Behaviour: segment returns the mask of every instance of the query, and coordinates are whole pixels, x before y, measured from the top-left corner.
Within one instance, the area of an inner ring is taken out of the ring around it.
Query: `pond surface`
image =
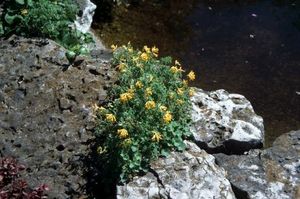
[[[251,102],[256,112],[264,118],[266,134],[266,144],[268,145],[281,134],[293,130],[300,129],[300,2],[284,0],[280,1],[269,0],[261,1],[236,1],[216,0],[212,1],[188,0],[183,1],[174,0],[156,4],[150,3],[145,3],[127,8],[121,8],[113,9],[109,20],[101,24],[96,23],[94,27],[107,46],[114,44],[125,44],[129,41],[136,47],[140,48],[144,45],[155,45],[159,48],[162,55],[170,55],[180,60],[186,68],[196,71],[198,75],[197,80],[193,86],[197,86],[206,90],[226,89],[230,92],[242,94]],[[97,15],[95,21],[103,19]]]

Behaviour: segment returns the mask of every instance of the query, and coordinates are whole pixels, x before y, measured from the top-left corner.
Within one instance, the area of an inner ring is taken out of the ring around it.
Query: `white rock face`
[[[82,15],[77,17],[76,21],[74,22],[75,24],[76,29],[84,33],[90,32],[89,31],[93,20],[93,16],[95,12],[96,6],[96,5],[89,0],[76,0],[80,8]]]
[[[172,152],[168,158],[161,158],[151,165],[152,171],[141,177],[136,177],[126,185],[117,187],[117,199],[141,199],[145,198],[150,199],[158,198],[181,199],[234,199],[235,197],[230,184],[226,178],[226,174],[224,170],[216,165],[214,157],[208,154],[193,143],[187,142],[188,150],[183,152]]]
[[[200,89],[196,89],[195,95],[191,98],[192,104],[192,112],[191,112],[193,123],[191,130],[196,141],[200,146],[209,151],[215,152],[219,152],[226,149],[228,153],[241,153],[252,148],[258,148],[262,146],[264,141],[264,130],[263,119],[255,113],[251,104],[244,96],[237,94],[230,94],[224,90],[219,90],[210,92],[206,92]]]

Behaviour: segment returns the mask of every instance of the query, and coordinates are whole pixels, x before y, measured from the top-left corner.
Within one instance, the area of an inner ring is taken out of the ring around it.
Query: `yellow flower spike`
[[[180,66],[181,66],[180,62],[177,60],[175,60],[175,65]]]
[[[119,129],[118,128],[117,133],[119,137],[119,138],[124,139],[128,137],[129,135],[127,130],[125,129]]]
[[[122,63],[121,63],[117,66],[118,70],[123,71],[127,68],[126,64]]]
[[[195,71],[190,71],[187,76],[190,81],[191,81],[195,80],[196,76],[194,72]]]
[[[163,110],[163,112],[167,110],[167,107],[162,105],[159,107],[162,112]]]
[[[93,106],[92,104],[92,108],[93,112],[97,112],[98,111],[102,112],[106,110],[104,107],[100,106],[100,107],[95,103]]]
[[[182,88],[178,88],[177,91],[178,96],[179,95],[183,95],[184,93],[184,89]]]
[[[133,94],[134,94],[135,91],[133,87],[132,87],[126,91],[128,92],[126,93]],[[132,97],[133,97],[133,96],[132,95]]]
[[[147,110],[154,109],[156,105],[154,101],[148,101],[145,103],[145,107]]]
[[[147,89],[146,87],[146,96],[151,96],[152,94],[152,90],[149,86]]]
[[[195,89],[194,88],[190,88],[189,91],[189,96],[191,97],[195,95]]]
[[[170,92],[169,94],[169,98],[172,99],[174,98],[175,93],[174,92]]]
[[[97,148],[97,153],[101,155],[102,154],[107,152],[107,147],[104,147],[104,148],[100,146]]]
[[[148,46],[144,46],[143,49],[145,52],[149,54],[151,51],[149,47]]]
[[[163,119],[165,123],[169,123],[172,119],[172,114],[168,111],[164,114]]]
[[[140,58],[144,61],[148,61],[149,59],[149,57],[147,53],[142,53],[140,56]]]
[[[160,133],[156,131],[152,131],[153,134],[151,140],[155,142],[159,142],[162,138],[162,137],[161,133]]]
[[[178,71],[181,72],[186,72],[181,68],[183,67],[179,67]]]
[[[106,115],[106,120],[113,123],[116,122],[116,118],[114,114],[106,114],[105,117]]]
[[[188,86],[188,81],[187,80],[183,80],[182,82],[184,86]]]
[[[131,138],[128,138],[124,140],[122,144],[124,147],[127,147],[131,145],[132,143],[132,142]]]
[[[28,14],[28,10],[26,9],[22,9],[21,11],[21,15],[26,16]]]
[[[113,44],[112,46],[111,44],[111,48],[113,52],[114,51],[118,48],[118,46]]]
[[[159,49],[155,46],[154,45],[151,49],[152,52],[155,57],[158,57]]]
[[[138,89],[140,89],[144,86],[143,85],[141,81],[137,81],[135,85]]]
[[[183,100],[179,99],[177,99],[176,102],[178,105],[181,105],[185,102]]]
[[[178,68],[176,66],[172,66],[170,69],[171,72],[173,73],[177,73],[178,72]]]
[[[134,93],[125,92],[125,93],[120,94],[120,101],[123,103],[125,103],[132,99],[134,97]]]

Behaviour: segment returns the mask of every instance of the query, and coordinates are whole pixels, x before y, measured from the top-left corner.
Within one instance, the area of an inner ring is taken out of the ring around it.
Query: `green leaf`
[[[32,0],[27,0],[27,5],[31,7],[33,6],[33,4]]]
[[[24,5],[25,1],[24,3],[24,0],[15,0],[15,2],[19,4]]]
[[[77,54],[73,51],[67,51],[66,54],[67,59],[70,61],[75,59],[76,55]]]
[[[14,20],[16,19],[16,15],[14,15],[12,16],[7,13],[6,13],[4,18],[6,22],[10,25],[13,24]]]
[[[131,146],[132,153],[133,152],[135,152],[139,149],[135,146]]]

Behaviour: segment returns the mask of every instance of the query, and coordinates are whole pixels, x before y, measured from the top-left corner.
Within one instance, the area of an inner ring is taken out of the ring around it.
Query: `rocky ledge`
[[[27,171],[24,177],[32,187],[44,183],[50,187],[49,198],[79,198],[84,192],[83,188],[86,183],[79,159],[87,155],[89,149],[88,140],[92,137],[93,121],[91,106],[95,103],[105,99],[107,89],[114,81],[115,73],[108,63],[111,56],[108,52],[94,49],[89,59],[79,59],[71,66],[65,56],[65,50],[54,42],[50,40],[40,39],[26,39],[12,36],[9,40],[1,40],[0,53],[0,150],[1,156],[12,156],[27,167]]]
[[[231,183],[238,198],[253,199],[293,199],[300,198],[300,131],[293,131],[283,135],[276,139],[272,147],[265,150],[257,150],[251,151],[246,155],[239,155],[241,156],[234,155],[228,156],[224,154],[214,154],[218,165],[224,168],[228,174],[228,178]]]
[[[170,156],[166,158],[161,158],[151,164],[151,171],[141,177],[136,177],[126,185],[117,187],[117,199],[138,199],[143,198],[152,199],[156,198],[175,199],[234,199],[235,197],[230,184],[226,177],[225,171],[220,167],[215,164],[215,160],[213,156],[208,154],[193,143],[189,142],[185,142],[188,148],[187,151],[181,152],[172,152]]]
[[[209,92],[195,88],[196,94],[191,98],[192,104],[192,109],[191,113],[193,124],[191,128],[191,131],[194,137],[195,142],[203,149],[210,153],[242,154],[242,153],[251,149],[262,148],[264,141],[264,130],[263,119],[255,113],[251,104],[244,96],[237,94],[231,94],[224,90],[218,90]]]

